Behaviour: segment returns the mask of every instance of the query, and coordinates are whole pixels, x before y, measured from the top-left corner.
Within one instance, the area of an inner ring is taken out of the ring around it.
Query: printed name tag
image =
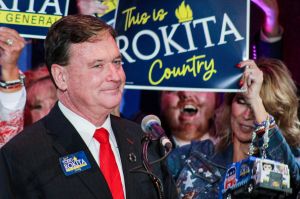
[[[67,176],[84,171],[91,168],[91,166],[84,152],[85,151],[81,151],[76,153],[68,155],[64,157],[59,158],[59,161],[62,169],[65,175]]]

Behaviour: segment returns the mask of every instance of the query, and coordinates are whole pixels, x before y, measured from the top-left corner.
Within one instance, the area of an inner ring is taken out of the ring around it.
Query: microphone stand
[[[164,160],[168,155],[171,151],[172,150],[166,150],[164,156],[161,158],[157,160],[150,162],[149,163],[148,156],[148,146],[151,140],[152,141],[159,140],[153,138],[150,133],[145,133],[142,139],[142,159],[143,165],[141,166],[135,167],[130,170],[130,172],[139,172],[143,173],[148,174],[152,181],[157,191],[159,198],[159,199],[163,199],[165,198],[164,194],[163,185],[161,181],[152,171],[152,165],[159,162]]]

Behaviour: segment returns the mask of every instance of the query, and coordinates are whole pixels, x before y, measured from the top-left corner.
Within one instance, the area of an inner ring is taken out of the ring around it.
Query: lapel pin
[[[91,166],[86,156],[84,151],[79,151],[79,152],[67,155],[68,156],[60,157],[59,160],[60,164],[63,171],[66,176],[67,176],[81,172],[91,168]]]
[[[129,153],[128,157],[131,163],[132,162],[136,162],[137,160],[136,155],[133,153]]]

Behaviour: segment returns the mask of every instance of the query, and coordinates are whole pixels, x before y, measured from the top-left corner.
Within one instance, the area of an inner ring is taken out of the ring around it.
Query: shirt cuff
[[[263,41],[269,43],[274,43],[280,41],[282,38],[283,32],[284,32],[282,27],[280,25],[279,31],[279,35],[274,37],[269,37],[265,35],[262,29],[261,29],[260,33],[260,37],[261,41]]]
[[[2,106],[3,107],[10,110],[15,109],[23,109],[25,105],[26,101],[26,91],[24,85],[21,90],[12,93],[8,93],[0,92],[0,103]]]

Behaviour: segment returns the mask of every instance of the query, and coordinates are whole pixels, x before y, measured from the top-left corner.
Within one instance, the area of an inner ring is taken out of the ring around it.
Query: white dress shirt
[[[9,93],[1,92],[0,90],[0,121],[4,121],[10,118],[11,116],[10,117],[11,112],[14,112],[18,110],[23,111],[25,106],[26,98],[26,91],[24,87],[24,85],[21,90],[15,92]]]
[[[100,169],[100,165],[99,160],[100,143],[93,137],[96,129],[103,127],[104,128],[108,131],[109,135],[109,141],[113,151],[119,171],[123,188],[124,194],[125,199],[126,197],[126,191],[125,187],[123,171],[121,161],[120,155],[115,137],[111,126],[111,123],[110,114],[105,121],[102,126],[97,127],[85,119],[75,113],[69,109],[65,106],[64,106],[59,100],[58,105],[60,109],[66,118],[67,118],[77,131],[89,149],[98,165]]]

